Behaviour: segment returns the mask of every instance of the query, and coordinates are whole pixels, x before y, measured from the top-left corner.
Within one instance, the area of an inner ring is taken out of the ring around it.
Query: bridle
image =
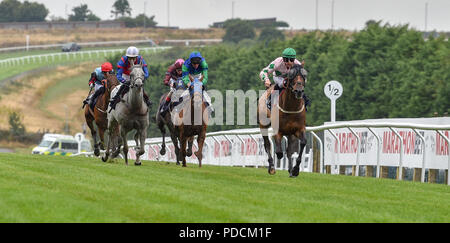
[[[285,87],[295,94],[299,91],[294,88],[295,84],[300,85],[301,85],[302,89],[301,91],[302,93],[305,86],[305,83],[306,77],[302,74],[301,69],[299,69],[296,74],[294,78],[290,79],[287,76],[287,87]],[[299,75],[301,78],[301,80],[299,81],[293,81],[296,80]],[[301,96],[298,98],[297,96],[297,94],[295,97],[296,99],[301,99],[303,97]]]

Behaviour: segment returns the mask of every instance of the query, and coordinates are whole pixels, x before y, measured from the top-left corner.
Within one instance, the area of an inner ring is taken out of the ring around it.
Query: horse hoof
[[[271,166],[270,168],[269,166],[268,172],[270,175],[274,175],[276,172],[275,168]]]
[[[141,166],[143,164],[141,162],[137,163],[135,161],[134,165],[135,163],[135,166]]]
[[[180,161],[179,163],[177,160],[176,165],[180,165]]]
[[[160,151],[160,155],[165,155],[166,151],[165,147],[163,147]]]
[[[100,151],[97,147],[95,150],[94,148],[94,154],[97,158],[100,154]]]
[[[101,158],[103,162],[107,162],[108,159],[104,157]]]
[[[294,167],[290,174],[290,177],[297,177],[299,174],[299,167]]]
[[[186,156],[191,157],[192,155],[192,151],[187,151],[186,154]]]
[[[184,163],[183,162],[182,167],[186,167],[188,166]]]

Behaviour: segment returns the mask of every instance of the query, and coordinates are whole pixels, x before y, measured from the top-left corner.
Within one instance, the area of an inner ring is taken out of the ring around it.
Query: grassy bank
[[[274,176],[269,176],[265,169],[206,166],[199,168],[196,164],[183,168],[172,163],[144,161],[141,167],[125,166],[122,160],[112,163],[104,163],[94,158],[38,156],[11,154],[0,154],[0,222],[449,222],[450,189],[447,185],[427,184],[383,179],[303,173],[296,179],[288,178],[286,171],[280,171]]]

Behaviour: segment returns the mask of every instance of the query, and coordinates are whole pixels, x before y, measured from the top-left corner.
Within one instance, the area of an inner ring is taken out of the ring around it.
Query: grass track
[[[0,222],[450,222],[450,188],[446,185],[422,183],[384,179],[303,173],[297,178],[288,178],[287,172],[279,170],[275,176],[268,176],[266,169],[208,166],[199,169],[197,165],[188,164],[186,169],[172,163],[144,161],[141,167],[125,166],[122,159],[112,163],[104,163],[94,158],[40,156],[0,153]]]

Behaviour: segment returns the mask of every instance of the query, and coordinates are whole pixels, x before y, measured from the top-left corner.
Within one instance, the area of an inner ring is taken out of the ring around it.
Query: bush
[[[239,19],[235,19],[231,21],[230,21],[225,24],[226,33],[222,40],[225,42],[232,42],[237,43],[242,40],[245,39],[252,39],[256,36],[255,31],[253,25],[248,22],[249,21],[244,21]]]
[[[258,39],[260,41],[267,43],[273,40],[282,40],[282,42],[285,38],[283,32],[275,28],[271,27],[267,28],[262,29],[261,33]]]
[[[14,137],[19,137],[24,135],[25,133],[25,128],[21,120],[20,114],[14,111],[13,111],[9,113],[9,119],[10,131],[10,135]]]

